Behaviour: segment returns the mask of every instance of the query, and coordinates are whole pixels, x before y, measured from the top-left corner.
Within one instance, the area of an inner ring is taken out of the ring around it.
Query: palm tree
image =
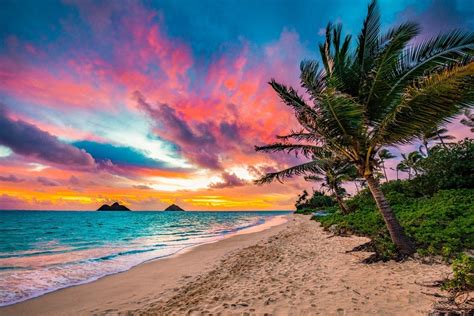
[[[256,181],[257,184],[262,184],[271,182],[275,180],[280,181],[293,176],[304,175],[304,180],[309,181],[322,182],[321,187],[326,187],[330,193],[334,196],[342,212],[345,214],[349,213],[349,209],[344,203],[343,198],[345,194],[345,190],[341,186],[342,182],[351,180],[354,172],[352,165],[346,161],[343,161],[334,156],[329,152],[323,152],[319,153],[313,153],[311,157],[311,161],[298,165],[276,172],[268,173],[264,176]],[[257,147],[256,150],[273,151],[279,151],[274,147],[265,146],[265,148]],[[308,156],[309,152],[304,154]]]
[[[396,179],[399,180],[399,171],[406,172],[408,172],[409,168],[407,167],[405,163],[401,162],[397,164],[396,169]]]
[[[421,154],[417,151],[415,151],[410,153],[409,152],[408,156],[402,153],[401,155],[403,159],[402,160],[399,164],[400,167],[399,170],[408,172],[409,176],[409,179],[411,179],[412,173],[413,170],[414,175],[418,175],[418,171],[420,170],[418,166],[419,161],[423,158]]]
[[[352,181],[354,184],[356,189],[356,193],[359,194],[361,189],[363,189],[367,187],[366,180],[363,178],[357,177],[352,180]]]
[[[465,118],[461,119],[461,124],[470,127],[470,131],[474,133],[474,113],[470,113],[472,112],[468,109],[467,108],[464,112]]]
[[[298,195],[298,198],[296,202],[295,203],[295,208],[298,210],[301,206],[305,205],[307,201],[306,201],[308,196],[308,192],[305,190],[303,190],[302,194]]]
[[[301,66],[301,85],[309,97],[308,101],[293,88],[271,80],[270,84],[285,104],[292,108],[303,130],[295,134],[290,138],[298,143],[279,143],[258,148],[262,150],[272,148],[284,151],[330,151],[336,156],[349,161],[356,167],[360,175],[365,178],[392,239],[402,255],[413,254],[415,248],[404,232],[374,176],[377,163],[376,154],[384,147],[394,146],[411,142],[420,137],[425,130],[436,127],[448,121],[474,101],[473,85],[474,81],[474,34],[457,31],[440,35],[426,41],[412,41],[420,32],[419,24],[407,22],[393,28],[381,35],[380,18],[376,2],[372,0],[354,51],[350,49],[351,35],[342,38],[342,26],[329,24],[326,29],[326,41],[319,46],[323,68],[321,70],[318,61],[302,61]]]
[[[422,146],[420,146],[419,150],[424,154],[427,156],[429,155],[430,151],[428,146],[431,141],[435,141],[439,140],[442,145],[446,150],[447,147],[445,141],[446,140],[451,140],[455,139],[455,137],[446,133],[449,131],[445,128],[433,128],[424,132],[423,133],[421,138],[425,152],[425,153],[422,152]]]
[[[315,159],[315,169],[313,173],[304,177],[306,181],[322,182],[321,187],[326,187],[336,200],[341,210],[344,214],[348,214],[350,211],[343,199],[346,194],[345,189],[341,186],[343,182],[353,180],[354,166],[346,161],[342,161],[328,154],[327,156],[319,159]]]
[[[387,149],[381,149],[378,153],[379,158],[382,166],[382,168],[384,175],[386,181],[388,182],[388,178],[386,172],[385,164],[384,164],[386,160],[392,159],[396,157],[397,156],[392,155]]]

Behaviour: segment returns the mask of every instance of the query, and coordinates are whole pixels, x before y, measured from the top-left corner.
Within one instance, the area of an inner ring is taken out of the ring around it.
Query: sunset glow
[[[67,1],[47,1],[39,14],[31,15],[36,8],[33,1],[25,1],[21,7],[14,1],[2,2],[0,64],[0,209],[91,210],[104,203],[119,201],[134,210],[160,210],[171,203],[178,203],[187,210],[292,210],[298,192],[315,186],[299,179],[257,187],[252,181],[270,170],[282,169],[301,160],[297,157],[256,153],[253,146],[274,141],[275,136],[298,128],[292,113],[279,99],[267,83],[271,78],[298,87],[299,64],[302,59],[317,58],[317,43],[324,39],[322,31],[328,20],[343,22],[347,31],[356,32],[366,11],[366,1],[332,1],[323,5],[303,1],[296,10],[291,1],[240,1],[236,12],[231,1],[132,1],[125,4],[121,1]],[[380,1],[384,15],[383,26],[413,18],[420,23],[426,36],[451,28],[474,28],[473,13],[468,1]],[[460,139],[467,129],[455,121],[449,131]],[[443,12],[443,22],[438,21],[439,12]]]

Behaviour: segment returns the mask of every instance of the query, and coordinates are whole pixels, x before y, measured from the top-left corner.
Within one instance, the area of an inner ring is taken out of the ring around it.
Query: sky
[[[257,187],[251,182],[266,172],[284,168],[302,161],[298,157],[255,153],[254,146],[273,142],[275,135],[284,134],[297,127],[291,112],[278,99],[267,82],[271,79],[298,87],[299,62],[304,59],[317,59],[316,47],[323,39],[323,29],[329,21],[342,23],[347,33],[358,34],[369,2],[360,0],[304,1],[285,0],[119,1],[64,0],[60,1],[0,0],[0,171],[0,209],[69,210],[92,210],[104,203],[121,202],[135,210],[160,210],[174,202],[188,210],[292,210],[297,195],[304,189],[318,188],[317,184],[306,183],[300,179]],[[419,37],[425,38],[456,28],[474,31],[474,8],[469,1],[439,0],[379,1],[384,29],[407,20],[416,20],[424,30]],[[458,139],[467,136],[469,130],[455,122],[448,127]]]

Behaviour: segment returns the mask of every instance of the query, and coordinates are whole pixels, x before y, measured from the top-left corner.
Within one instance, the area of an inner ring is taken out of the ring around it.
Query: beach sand
[[[177,256],[142,264],[126,272],[106,277],[94,282],[61,290],[24,302],[0,309],[0,315],[54,315],[107,314],[206,315],[210,314],[295,315],[426,315],[436,300],[435,294],[440,290],[426,285],[443,278],[450,272],[447,265],[426,265],[415,261],[378,263],[368,265],[359,262],[370,253],[358,252],[346,252],[365,242],[367,238],[334,236],[323,231],[319,224],[302,215],[290,215],[286,223],[263,230],[258,229],[213,243],[200,246]]]

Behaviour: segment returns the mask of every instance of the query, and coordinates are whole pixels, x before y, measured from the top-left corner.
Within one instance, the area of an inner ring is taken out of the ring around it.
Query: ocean
[[[185,249],[205,243],[214,242],[248,228],[263,224],[273,218],[290,213],[277,211],[265,212],[141,212],[111,212],[43,211],[0,211],[0,306],[5,306],[44,294],[55,290],[96,280],[104,276],[128,270],[132,267],[144,262],[173,255]]]

